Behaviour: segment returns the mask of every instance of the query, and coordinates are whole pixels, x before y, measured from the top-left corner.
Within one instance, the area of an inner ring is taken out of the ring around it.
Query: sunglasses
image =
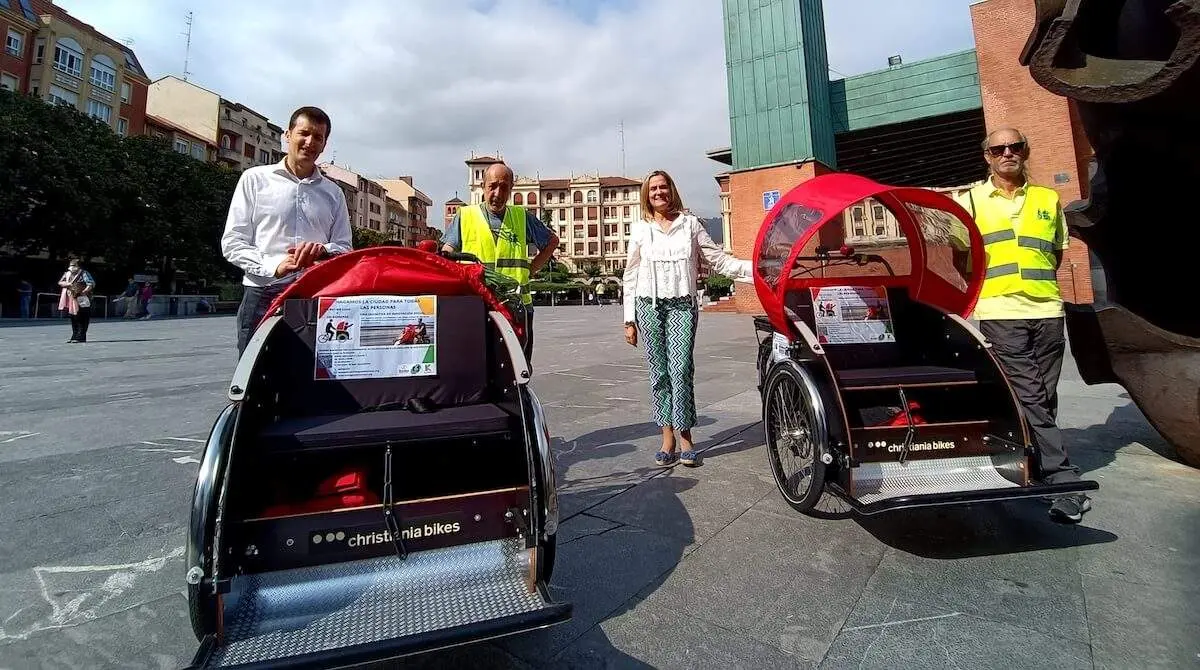
[[[996,145],[987,147],[989,154],[994,157],[999,157],[1003,155],[1006,150],[1010,150],[1015,154],[1021,154],[1026,148],[1026,142],[1022,141],[1009,144]]]

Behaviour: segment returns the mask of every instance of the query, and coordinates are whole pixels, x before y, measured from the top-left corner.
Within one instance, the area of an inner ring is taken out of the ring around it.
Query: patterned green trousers
[[[678,430],[688,430],[697,424],[694,393],[694,363],[693,354],[698,318],[697,303],[690,297],[660,299],[656,302],[640,297],[635,300],[635,313],[639,330],[645,349],[650,378],[654,421],[661,427],[670,426]]]

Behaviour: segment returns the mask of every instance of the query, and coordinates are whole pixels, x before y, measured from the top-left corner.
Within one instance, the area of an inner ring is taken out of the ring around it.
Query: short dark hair
[[[312,123],[325,126],[327,138],[331,133],[331,122],[328,114],[318,107],[312,106],[304,106],[295,110],[292,114],[289,121],[288,130],[293,129],[298,119],[303,116],[309,119]]]

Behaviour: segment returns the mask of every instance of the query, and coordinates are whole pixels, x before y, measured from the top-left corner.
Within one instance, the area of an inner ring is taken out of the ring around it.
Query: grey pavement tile
[[[1119,538],[1116,542],[1091,545],[1079,548],[1080,571],[1088,575],[1163,587],[1200,595],[1200,584],[1195,577],[1200,571],[1200,477],[1200,471],[1159,457],[1144,457],[1121,454],[1102,471],[1101,489],[1093,495],[1094,508],[1084,518],[1083,524],[1110,532]]]
[[[556,536],[557,542],[560,546],[586,537],[598,535],[612,530],[622,525],[617,523],[586,514],[578,514],[561,523]]]
[[[891,550],[882,560],[867,586],[864,596],[928,605],[947,611],[980,616],[1041,632],[1048,635],[1086,643],[1089,638],[1082,587],[1071,552],[1055,551],[1034,551],[985,557],[971,557],[954,560],[935,560]]]
[[[163,598],[60,630],[49,631],[11,642],[0,640],[0,668],[25,669],[65,669],[126,668],[138,670],[171,670],[182,667],[191,661],[199,644],[191,633],[185,598],[177,593]]]
[[[1083,582],[1091,631],[1091,641],[1097,670],[1120,670],[1133,667],[1139,670],[1162,670],[1200,667],[1200,604],[1195,589],[1191,592],[1084,575]]]
[[[756,669],[809,667],[796,659],[773,647],[709,622],[689,616],[684,613],[642,603],[633,609],[603,622],[570,645],[546,665],[555,668],[628,668],[645,669],[739,668]]]
[[[877,565],[884,549],[876,543],[864,545],[856,536],[840,533],[838,524],[828,524],[805,517],[793,517],[752,509],[690,554],[657,591],[645,600],[654,607],[702,620],[745,635],[776,648],[784,648],[801,663],[816,663],[821,659]]]
[[[0,546],[0,574],[39,565],[51,565],[69,557],[94,553],[112,547],[127,547],[136,540],[154,541],[158,538],[177,537],[182,545],[183,532],[187,525],[192,491],[190,486],[147,493],[100,505],[4,524],[5,540]]]
[[[640,593],[654,590],[670,571],[677,569],[688,543],[671,537],[657,535],[634,527],[621,527],[601,534],[583,537],[561,546],[557,552],[555,570],[550,587],[551,599],[560,602],[571,602],[574,608],[572,620],[557,626],[500,642],[501,647],[523,660],[536,665],[543,663],[598,623],[636,604]]]
[[[72,627],[112,615],[184,590],[184,550],[182,533],[156,537],[132,537],[94,552],[65,556],[46,563],[0,573],[0,643],[39,636],[44,639],[45,631],[68,630]]]
[[[518,659],[492,643],[481,643],[467,646],[455,647],[422,655],[352,666],[354,670],[423,670],[427,669],[446,670],[477,670],[483,668],[499,670],[534,670],[532,666]]]
[[[885,601],[869,600],[856,609],[856,619],[861,617],[860,609],[873,610],[867,621],[885,615],[879,623],[845,627],[838,635],[820,667],[824,670],[851,668],[862,670],[960,670],[965,668],[1007,670],[1090,670],[1092,666],[1089,646],[1084,642],[1067,640],[1005,623],[960,613],[940,611],[893,601]]]
[[[678,466],[589,510],[589,514],[693,542],[704,542],[729,524],[775,488],[774,481],[757,474],[740,471],[726,462],[715,460],[696,468]],[[684,507],[684,514],[670,514],[679,504]]]

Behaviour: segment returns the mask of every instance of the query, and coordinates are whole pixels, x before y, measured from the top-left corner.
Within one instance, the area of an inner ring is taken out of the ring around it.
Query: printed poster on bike
[[[833,286],[811,289],[813,300],[813,309],[818,341],[823,344],[891,343],[896,342],[886,289],[882,287]]]
[[[318,297],[315,379],[356,379],[433,376],[437,374],[437,296],[350,296],[336,298]]]

